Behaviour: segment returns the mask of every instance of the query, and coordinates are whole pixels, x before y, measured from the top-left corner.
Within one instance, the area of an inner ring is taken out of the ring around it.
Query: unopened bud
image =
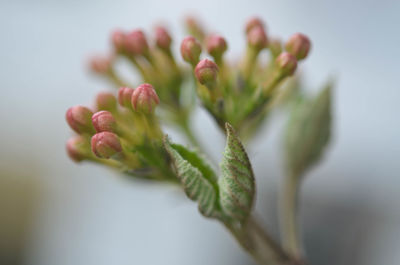
[[[190,34],[197,38],[201,41],[204,39],[205,33],[205,32],[202,25],[201,24],[196,18],[192,16],[188,16],[185,20],[186,28],[189,33]]]
[[[111,41],[114,48],[116,52],[120,52],[124,51],[125,47],[126,35],[123,31],[119,30],[115,30],[112,34],[111,37]]]
[[[155,108],[159,103],[159,99],[152,85],[145,83],[146,84],[142,84],[135,89],[134,90],[131,99],[131,103],[134,110],[140,112],[150,114],[148,113],[153,113]]]
[[[118,154],[122,152],[122,147],[120,143],[119,137],[115,134],[111,132],[105,131],[106,132],[101,132],[94,135],[91,139],[91,145],[92,151],[97,157],[101,158],[105,158],[107,159]]]
[[[92,118],[92,122],[94,127],[97,132],[109,131],[110,132],[115,132],[117,126],[116,121],[112,114],[108,111],[100,111],[93,114]]]
[[[248,45],[258,51],[262,50],[263,48],[267,47],[268,43],[268,39],[264,29],[261,27],[254,27],[248,32],[247,37],[247,39]]]
[[[169,51],[172,40],[170,35],[166,29],[166,28],[159,26],[155,28],[155,34],[156,44],[158,48],[165,51]]]
[[[212,35],[207,38],[206,45],[208,53],[215,58],[221,58],[223,54],[227,49],[227,44],[225,40],[222,36],[214,34],[215,35]]]
[[[126,87],[121,87],[118,92],[118,101],[119,103],[122,107],[131,108],[131,98],[134,90],[132,88]]]
[[[126,50],[136,55],[144,55],[148,52],[149,48],[145,35],[142,30],[135,30],[126,35],[125,42],[125,46]]]
[[[87,158],[87,154],[85,151],[86,144],[88,148],[89,147],[87,141],[83,136],[78,135],[69,139],[66,144],[66,150],[68,155],[73,161],[77,162],[81,162],[81,161],[86,159]]]
[[[93,112],[89,109],[85,107],[81,106],[75,106],[70,108],[69,108],[66,113],[66,118],[67,122],[72,129],[79,134],[84,133],[94,133],[95,131],[91,121],[91,118],[93,114]]]
[[[89,65],[91,70],[96,73],[99,74],[104,75],[102,74],[107,74],[111,68],[113,59],[113,56],[103,56],[97,55],[99,56],[93,56],[89,61]]]
[[[247,21],[245,29],[246,34],[247,34],[254,28],[259,27],[264,29],[264,23],[260,18],[256,17],[252,17]]]
[[[117,106],[117,102],[116,97],[111,93],[105,92],[101,92],[97,94],[96,99],[96,106],[97,110],[115,110]]]
[[[206,85],[211,85],[216,83],[218,72],[218,67],[213,61],[206,59],[202,59],[197,65],[195,69],[195,73],[196,77],[201,84]]]
[[[297,67],[297,59],[291,54],[287,52],[283,52],[277,57],[275,62],[280,72],[283,76],[288,76],[293,75]]]
[[[269,47],[269,49],[273,56],[276,57],[280,54],[282,53],[282,42],[278,39],[273,39],[271,40],[270,40],[268,45]]]
[[[311,46],[311,43],[308,37],[303,34],[299,33],[295,33],[297,34],[292,35],[286,44],[285,47],[286,50],[293,55],[299,60],[301,60],[305,58],[308,54]]]
[[[199,58],[201,53],[201,45],[197,40],[197,39],[192,36],[187,36],[182,41],[180,49],[182,57],[186,62],[190,63],[194,66],[199,62]]]

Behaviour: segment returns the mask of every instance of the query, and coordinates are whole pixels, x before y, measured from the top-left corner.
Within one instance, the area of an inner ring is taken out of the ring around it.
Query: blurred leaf
[[[254,176],[250,162],[242,144],[238,138],[232,126],[226,123],[227,141],[221,166],[222,176],[219,181],[220,193],[220,204],[223,211],[226,215],[241,222],[245,221],[251,212],[255,191],[255,185]]]

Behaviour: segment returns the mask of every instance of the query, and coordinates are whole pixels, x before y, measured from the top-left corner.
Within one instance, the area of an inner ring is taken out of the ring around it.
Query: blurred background
[[[89,0],[1,0],[0,5],[0,140],[0,264],[58,265],[199,264],[253,264],[251,260],[239,247],[219,223],[202,218],[194,205],[174,188],[128,180],[102,167],[88,164],[76,165],[66,157],[64,145],[71,132],[64,119],[66,108],[78,104],[89,104],[97,92],[112,89],[109,85],[91,76],[85,67],[88,55],[109,50],[109,32],[115,28],[130,29],[140,27],[149,32],[156,22],[165,21],[174,33],[176,50],[184,35],[182,21],[186,14],[196,14],[209,29],[222,33],[229,40],[229,58],[238,58],[245,46],[243,29],[246,19],[256,14],[267,22],[269,34],[286,38],[299,31],[310,36],[313,46],[311,55],[301,66],[309,91],[317,91],[330,76],[336,79],[334,114],[334,138],[323,162],[307,176],[301,199],[303,235],[311,264],[372,264],[398,265],[400,258],[400,124],[399,48],[400,1],[312,1],[264,0],[248,1],[210,0],[194,1],[172,0],[167,1]],[[277,236],[276,195],[282,173],[282,131],[284,116],[277,113],[250,147],[250,154],[257,177],[258,186],[257,209],[264,224]],[[223,137],[206,114],[198,110],[194,124],[201,139],[215,159],[219,159],[224,145]]]

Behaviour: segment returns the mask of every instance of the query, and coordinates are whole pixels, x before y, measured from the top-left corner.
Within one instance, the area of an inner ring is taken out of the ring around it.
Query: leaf
[[[222,162],[220,166],[221,167],[222,175],[219,180],[220,198],[220,204],[223,211],[227,216],[241,222],[245,222],[251,211],[253,203],[255,191],[255,183],[254,176],[250,162],[243,146],[231,125],[227,123],[225,124],[227,135],[227,141]]]
[[[309,100],[305,99],[300,99],[293,110],[287,129],[285,142],[286,156],[288,169],[291,175],[298,176],[303,175],[306,170],[319,161],[326,146],[329,141],[331,130],[331,85],[329,84],[313,99]]]
[[[210,166],[202,160],[202,158],[194,152],[187,149],[183,146],[171,143],[167,137],[164,138],[164,145],[166,150],[170,156],[178,178],[181,182],[187,196],[191,199],[198,202],[199,211],[206,217],[216,217],[218,213],[219,209],[217,198],[218,196],[218,188],[216,175]]]

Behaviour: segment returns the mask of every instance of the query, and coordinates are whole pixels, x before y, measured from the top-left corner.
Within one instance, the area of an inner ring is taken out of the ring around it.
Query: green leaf
[[[221,166],[222,176],[219,180],[220,198],[220,204],[223,211],[230,218],[243,222],[246,220],[250,213],[252,208],[255,192],[255,183],[254,176],[250,162],[243,146],[231,125],[226,122],[227,141]]]
[[[286,156],[288,169],[290,174],[296,176],[300,176],[320,159],[324,149],[329,141],[331,130],[331,84],[329,84],[313,99],[300,99],[295,106],[288,124],[285,142]]]
[[[187,149],[181,145],[171,143],[167,137],[164,138],[164,145],[166,150],[170,156],[178,178],[181,182],[185,192],[189,198],[195,201],[198,201],[198,207],[200,212],[207,217],[217,217],[219,209],[217,198],[218,194],[217,176],[209,165],[203,161],[203,159],[196,153]]]

